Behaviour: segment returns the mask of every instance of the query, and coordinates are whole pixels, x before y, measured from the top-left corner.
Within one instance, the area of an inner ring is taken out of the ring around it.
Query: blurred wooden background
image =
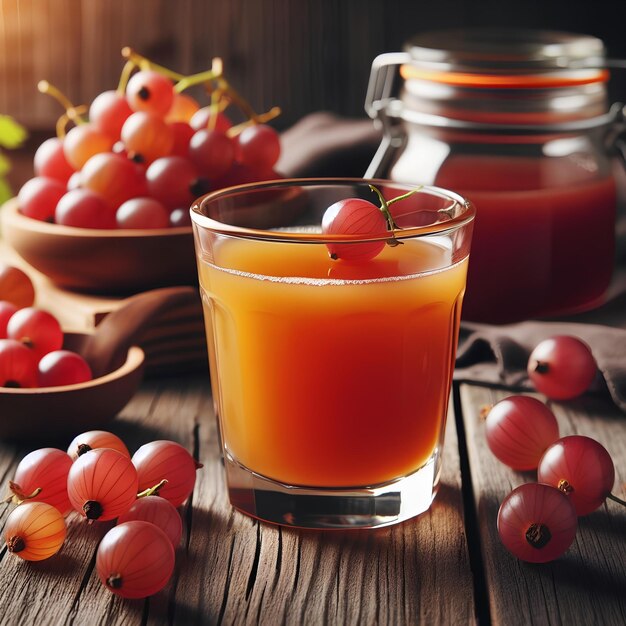
[[[209,68],[211,57],[221,55],[230,81],[260,111],[279,104],[285,113],[275,122],[278,128],[287,128],[308,112],[324,109],[348,116],[360,116],[372,59],[381,52],[398,50],[412,34],[435,28],[480,25],[493,25],[559,29],[594,34],[604,40],[612,56],[626,57],[626,3],[622,0],[589,2],[580,0],[528,0],[514,3],[497,0],[439,0],[432,2],[413,0],[0,0],[0,113],[11,114],[32,129],[51,131],[60,112],[59,105],[36,91],[36,82],[44,77],[59,87],[76,103],[87,103],[102,90],[116,87],[122,64],[120,49],[127,44],[157,62],[186,74]]]

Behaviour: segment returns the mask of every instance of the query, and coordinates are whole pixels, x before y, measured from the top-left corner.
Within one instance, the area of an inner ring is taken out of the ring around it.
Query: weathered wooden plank
[[[484,435],[484,427],[479,414],[481,407],[494,403],[511,393],[463,384],[461,388],[462,408],[486,582],[493,624],[561,624],[576,623],[614,624],[626,622],[626,536],[623,531],[626,526],[626,509],[609,501],[595,512],[579,520],[579,529],[575,542],[566,554],[552,563],[537,565],[520,562],[506,551],[499,540],[496,528],[497,512],[501,501],[514,487],[537,479],[534,472],[515,472],[499,462],[488,449]],[[599,398],[585,398],[567,403],[549,403],[558,418],[561,435],[582,434],[595,438],[605,446],[613,458],[616,468],[615,493],[623,498],[626,478],[626,419],[609,402]]]

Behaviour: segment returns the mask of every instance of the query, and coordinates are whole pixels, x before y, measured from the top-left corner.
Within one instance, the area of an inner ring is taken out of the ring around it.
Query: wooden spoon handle
[[[160,315],[171,308],[188,305],[198,301],[199,296],[196,288],[183,286],[157,289],[141,293],[125,300],[123,305],[106,316],[96,329],[95,333],[90,337],[81,351],[91,368],[94,377],[102,376],[120,367],[125,361],[128,350],[137,340],[146,327]]]

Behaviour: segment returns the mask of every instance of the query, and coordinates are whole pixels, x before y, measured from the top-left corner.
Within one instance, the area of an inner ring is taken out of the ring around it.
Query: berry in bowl
[[[41,80],[39,90],[57,99],[65,110],[57,124],[57,136],[44,140],[34,156],[34,177],[25,183],[15,199],[6,204],[1,213],[3,237],[31,265],[61,287],[96,293],[128,293],[165,286],[197,284],[189,208],[196,198],[214,189],[280,177],[273,169],[281,153],[278,133],[266,123],[281,112],[277,107],[260,115],[233,89],[223,75],[221,60],[215,58],[211,69],[188,77],[156,65],[126,47],[123,51],[126,61],[117,90],[104,91],[88,106],[76,106],[54,86]],[[203,107],[184,90],[201,84],[210,94],[210,103]]]
[[[30,306],[19,308],[10,301],[0,300],[0,436],[4,439],[24,439],[33,440],[71,435],[87,428],[97,428],[109,421],[125,406],[137,390],[142,378],[145,352],[135,344],[140,333],[154,318],[170,309],[194,301],[197,297],[196,288],[179,286],[145,292],[127,299],[123,305],[104,319],[93,334],[64,332],[55,317],[43,308]]]

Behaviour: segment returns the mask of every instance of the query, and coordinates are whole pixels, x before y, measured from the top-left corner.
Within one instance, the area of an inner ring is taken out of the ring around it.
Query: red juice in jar
[[[464,310],[465,319],[504,323],[540,315],[545,316],[588,309],[601,303],[612,274],[614,259],[614,236],[616,197],[615,181],[610,174],[598,177],[588,163],[574,159],[548,163],[544,160],[509,157],[455,157],[443,164],[436,178],[436,185],[454,188],[472,200],[477,208],[477,214]]]
[[[620,119],[618,107],[608,108],[604,46],[599,39],[584,35],[543,31],[472,29],[423,33],[409,42],[404,53],[383,54],[374,61],[366,103],[368,114],[381,120],[386,137],[365,176],[387,176],[397,182],[430,184],[453,190],[469,198],[477,209],[463,318],[488,323],[508,323],[529,319],[577,313],[601,304],[610,282],[614,261],[616,191],[606,141]],[[404,81],[399,99],[392,97],[390,73],[396,65]]]

